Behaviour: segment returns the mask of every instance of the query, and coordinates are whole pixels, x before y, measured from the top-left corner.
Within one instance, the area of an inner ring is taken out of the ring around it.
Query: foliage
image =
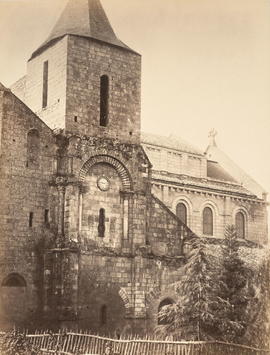
[[[188,261],[184,267],[184,275],[181,281],[177,284],[176,289],[179,295],[179,300],[176,304],[163,307],[160,312],[159,317],[165,324],[157,328],[157,332],[179,335],[183,338],[197,340],[216,339],[216,331],[220,322],[219,313],[219,309],[223,307],[223,300],[216,298],[217,290],[217,286],[213,262],[207,252],[207,248],[208,244],[207,239],[203,239],[194,237],[190,240],[191,250]]]
[[[240,343],[245,333],[253,318],[251,309],[257,309],[258,299],[251,281],[254,276],[254,272],[246,266],[244,262],[239,256],[239,243],[234,226],[226,226],[225,231],[225,238],[222,247],[222,271],[219,280],[220,287],[219,289],[218,296],[224,300],[226,300],[226,307],[224,308],[222,316],[224,321],[223,322],[222,336],[223,340]]]
[[[251,315],[251,321],[244,338],[244,342],[253,344],[255,346],[262,348],[270,348],[270,341],[269,337],[270,331],[270,255],[268,249],[268,253],[265,257],[258,273],[259,283],[261,287],[257,287],[255,292],[257,296],[258,300],[256,307],[252,307],[252,305],[248,308]]]
[[[171,334],[181,339],[200,340],[216,340],[262,346],[267,343],[261,340],[259,344],[253,340],[255,336],[265,334],[265,326],[269,324],[266,319],[267,300],[269,299],[269,278],[265,281],[266,270],[269,270],[269,264],[260,271],[261,279],[250,265],[244,262],[240,257],[240,244],[237,239],[234,226],[227,226],[225,230],[225,237],[220,246],[221,252],[220,258],[211,255],[211,246],[206,238],[194,238],[190,241],[191,252],[184,267],[182,280],[175,285],[179,298],[175,304],[164,306],[159,313],[159,319],[164,323],[156,328],[157,334]]]
[[[0,341],[0,352],[1,354],[12,355],[36,355],[40,354],[39,350],[32,345],[28,339],[27,340],[26,334],[20,333],[16,330],[13,331],[2,335],[1,334]]]

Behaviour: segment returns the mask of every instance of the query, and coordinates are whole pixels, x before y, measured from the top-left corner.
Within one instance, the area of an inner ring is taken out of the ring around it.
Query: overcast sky
[[[168,135],[172,133],[181,136],[201,149],[205,149],[208,142],[208,131],[214,127],[218,132],[217,143],[231,158],[249,173],[270,192],[270,4],[269,0],[102,0],[103,5],[119,38],[135,50],[142,54],[143,61],[142,82],[142,126],[145,131]],[[0,82],[8,86],[26,73],[26,61],[34,50],[45,40],[66,3],[66,0],[0,0]]]

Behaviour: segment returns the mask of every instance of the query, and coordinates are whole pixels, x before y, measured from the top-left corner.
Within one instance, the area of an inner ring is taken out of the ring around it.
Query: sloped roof
[[[180,151],[189,153],[203,156],[203,152],[189,143],[183,139],[179,137],[173,135],[167,136],[169,137],[146,133],[142,132],[141,135],[141,142],[142,144],[146,144],[153,145],[166,148]]]
[[[213,161],[217,162],[219,166],[236,180],[240,184],[245,188],[260,198],[265,198],[265,194],[267,193],[263,187],[259,184],[250,176],[227,156],[224,152],[215,145],[210,144],[207,149],[205,153],[207,159]]]
[[[224,181],[229,182],[237,183],[237,180],[230,175],[218,162],[212,161],[207,161],[207,176],[211,178]]]
[[[6,88],[0,81],[0,91],[11,91],[7,88]]]
[[[65,8],[57,22],[46,41],[32,54],[32,58],[40,53],[45,47],[66,35],[76,35],[78,36],[87,37],[98,40],[120,47],[130,50],[132,50],[117,38],[114,32],[99,0],[69,0]]]

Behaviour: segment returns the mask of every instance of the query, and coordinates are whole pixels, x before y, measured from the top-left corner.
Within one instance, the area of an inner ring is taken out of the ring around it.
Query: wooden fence
[[[55,354],[80,355],[103,355],[107,354],[132,355],[263,355],[270,354],[270,350],[263,350],[242,345],[223,343],[225,342],[203,342],[167,341],[155,340],[149,337],[141,338],[132,336],[119,339],[115,339],[91,335],[85,332],[74,333],[72,332],[61,332],[57,334],[43,333],[37,333],[30,336],[30,334],[26,335],[33,346],[39,348],[43,355]]]

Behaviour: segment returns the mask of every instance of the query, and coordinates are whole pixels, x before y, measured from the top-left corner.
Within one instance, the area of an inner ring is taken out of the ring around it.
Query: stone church
[[[9,89],[0,84],[0,193],[1,197],[0,302],[0,322],[2,328],[17,325],[46,328],[63,326],[83,328],[104,333],[118,329],[127,332],[153,328],[158,322],[157,311],[164,305],[176,301],[177,297],[171,284],[181,279],[181,268],[185,260],[185,240],[192,235],[217,240],[223,238],[225,224],[235,224],[238,236],[243,242],[264,245],[267,241],[267,210],[266,192],[217,147],[214,130],[210,135],[210,144],[204,153],[178,137],[161,137],[151,134],[141,133],[140,111],[141,67],[141,56],[118,39],[111,26],[99,0],[70,0],[46,41],[33,52],[27,64],[27,73]]]

